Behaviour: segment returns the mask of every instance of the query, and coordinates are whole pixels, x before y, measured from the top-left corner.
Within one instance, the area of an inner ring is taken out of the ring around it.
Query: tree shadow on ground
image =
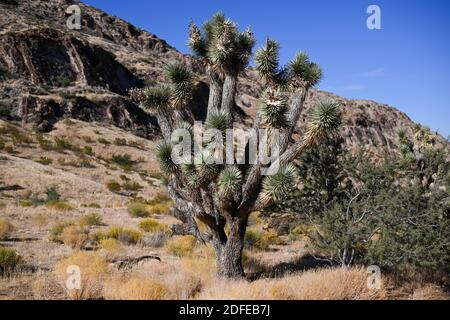
[[[284,262],[270,267],[263,264],[258,260],[249,258],[247,264],[251,265],[253,270],[259,270],[256,272],[247,274],[247,279],[251,281],[257,280],[261,278],[279,278],[293,273],[306,271],[315,269],[320,268],[336,266],[336,264],[329,260],[325,257],[319,256],[306,255],[294,260],[289,262]]]

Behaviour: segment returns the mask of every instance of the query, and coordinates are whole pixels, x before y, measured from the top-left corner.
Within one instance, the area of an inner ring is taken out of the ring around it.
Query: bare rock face
[[[86,121],[106,122],[131,131],[136,134],[150,138],[159,136],[155,119],[141,109],[129,99],[127,92],[131,87],[143,87],[146,83],[163,82],[163,66],[171,60],[184,61],[198,76],[199,81],[195,89],[194,99],[189,108],[195,119],[204,119],[209,90],[203,66],[196,58],[181,54],[163,40],[124,21],[77,1],[65,0],[19,0],[17,5],[0,2],[0,103],[10,108],[10,118],[33,123],[37,130],[46,131],[52,130],[53,125],[63,117],[71,117]],[[403,113],[391,107],[370,101],[348,100],[323,91],[313,90],[307,99],[306,106],[299,120],[299,128],[303,127],[311,108],[320,100],[335,99],[343,106],[343,122],[342,135],[350,148],[361,144],[380,151],[396,149],[396,131],[403,127],[412,135],[413,122]],[[250,69],[240,78],[235,110],[242,123],[249,123],[257,112],[259,96],[263,90],[256,71]],[[69,30],[66,26],[66,8],[75,2],[80,6],[82,14],[82,30]],[[302,134],[301,128],[297,136]]]

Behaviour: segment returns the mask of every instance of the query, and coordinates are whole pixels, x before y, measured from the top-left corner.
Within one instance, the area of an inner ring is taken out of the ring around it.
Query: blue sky
[[[450,0],[340,0],[318,0],[314,1],[298,0],[136,0],[85,0],[84,2],[124,19],[159,36],[182,52],[189,53],[186,47],[187,27],[191,19],[200,24],[217,11],[221,11],[238,23],[240,27],[251,26],[260,46],[267,36],[277,39],[282,44],[281,59],[284,64],[298,51],[304,50],[310,53],[311,58],[322,66],[326,77],[317,87],[350,98],[369,99],[394,106],[405,112],[414,120],[426,125],[446,136],[450,133]],[[367,7],[373,3],[381,8],[381,30],[370,30],[366,27]]]

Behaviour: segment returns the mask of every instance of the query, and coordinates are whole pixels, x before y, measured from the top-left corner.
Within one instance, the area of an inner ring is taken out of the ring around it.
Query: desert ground
[[[400,284],[391,276],[382,278],[382,286],[371,290],[367,285],[368,274],[364,268],[344,268],[333,266],[314,258],[315,252],[308,247],[308,238],[300,233],[279,236],[276,229],[270,227],[275,219],[287,218],[281,214],[276,216],[258,212],[252,213],[244,257],[244,262],[247,279],[238,281],[222,281],[216,278],[213,250],[190,237],[171,236],[170,226],[178,221],[169,215],[171,204],[164,187],[164,180],[154,157],[154,149],[158,141],[145,140],[112,126],[67,119],[59,122],[51,133],[39,134],[18,123],[0,121],[0,247],[12,249],[21,257],[17,262],[21,266],[0,279],[0,299],[7,299],[435,299],[447,299],[446,293],[434,285]],[[67,288],[67,266],[78,265],[81,271],[81,290]]]

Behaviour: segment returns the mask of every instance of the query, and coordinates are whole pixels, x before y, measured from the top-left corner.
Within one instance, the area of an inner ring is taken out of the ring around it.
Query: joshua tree
[[[188,68],[179,63],[172,63],[167,68],[167,77],[170,83],[147,88],[137,95],[143,107],[152,111],[156,116],[165,142],[157,148],[157,154],[162,170],[168,175],[168,191],[175,204],[171,213],[183,223],[172,226],[173,233],[180,235],[193,235],[202,242],[211,244],[216,254],[218,275],[224,277],[242,277],[244,273],[241,260],[248,217],[252,212],[260,210],[281,199],[288,193],[294,180],[294,169],[290,163],[306,150],[320,143],[323,138],[338,129],[340,122],[339,106],[332,102],[321,102],[312,113],[303,138],[293,143],[291,139],[309,90],[321,80],[322,72],[318,65],[310,61],[307,54],[301,52],[284,68],[279,67],[279,45],[275,40],[267,39],[265,46],[256,51],[254,58],[256,67],[265,86],[258,114],[253,125],[254,129],[266,128],[269,136],[276,130],[280,133],[278,145],[280,156],[275,161],[279,169],[274,175],[266,176],[262,174],[263,166],[258,157],[253,164],[239,164],[227,158],[227,164],[216,164],[202,159],[194,164],[179,164],[172,158],[173,144],[171,133],[178,128],[191,129],[191,124],[182,121],[183,109],[188,103],[192,95],[193,77]],[[249,28],[241,33],[235,23],[218,13],[200,29],[194,23],[190,24],[188,45],[203,62],[210,82],[210,92],[205,127],[218,130],[225,135],[227,130],[233,128],[233,114],[238,77],[246,68],[252,56],[255,39]],[[209,227],[207,232],[199,232],[198,221]],[[249,151],[247,143],[246,157]]]

